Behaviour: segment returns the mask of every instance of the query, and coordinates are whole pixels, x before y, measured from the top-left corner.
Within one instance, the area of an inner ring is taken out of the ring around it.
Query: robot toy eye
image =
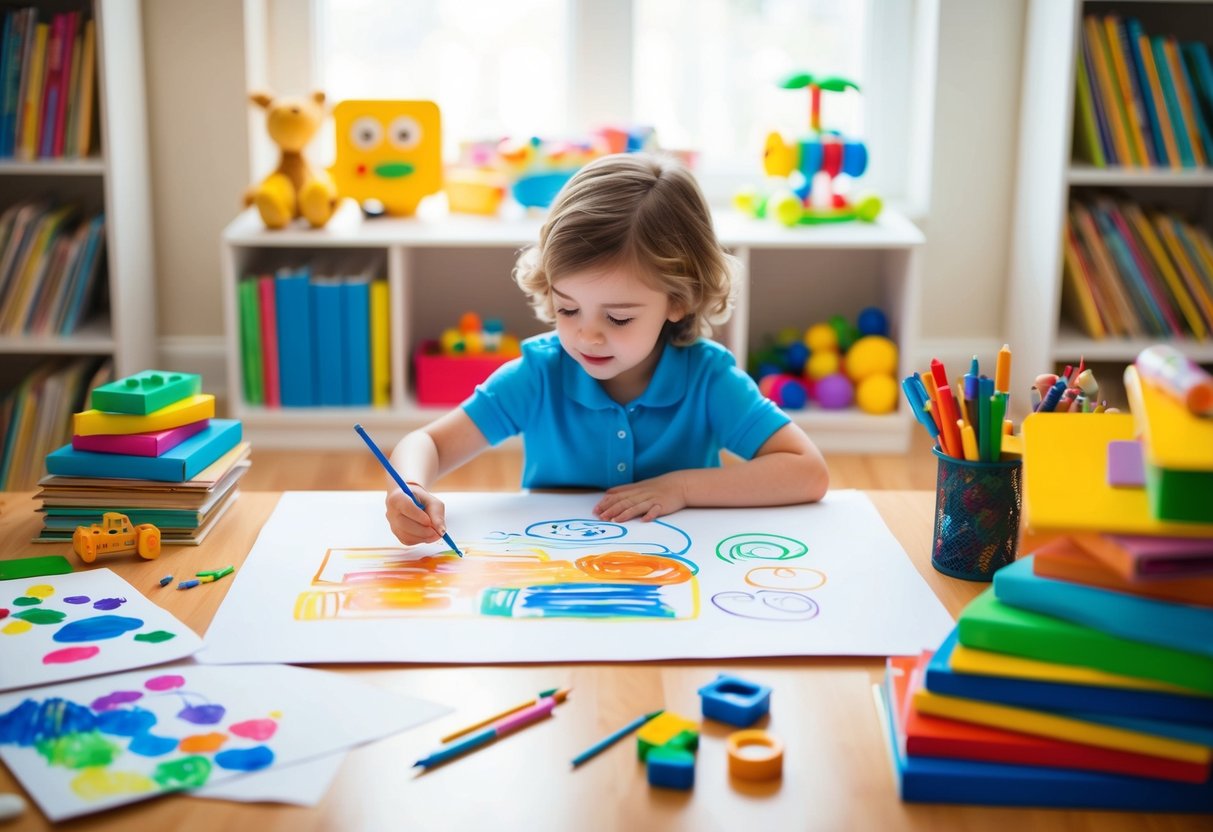
[[[381,143],[383,136],[383,127],[376,119],[368,117],[355,119],[350,129],[350,140],[352,145],[362,151],[371,151]]]
[[[399,116],[390,123],[388,130],[388,140],[395,149],[404,151],[411,150],[419,145],[423,137],[423,132],[419,124],[414,118],[407,116]]]

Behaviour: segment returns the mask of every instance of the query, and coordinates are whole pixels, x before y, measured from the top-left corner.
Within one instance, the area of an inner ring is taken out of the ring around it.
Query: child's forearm
[[[747,461],[716,468],[680,471],[687,507],[736,507],[790,505],[817,501],[823,497],[829,485],[828,469],[819,455],[775,451]]]
[[[439,468],[439,457],[437,448],[431,436],[423,430],[417,430],[406,435],[397,445],[391,455],[391,461],[406,482],[415,482],[427,487],[436,478]],[[390,487],[396,487],[393,482]]]

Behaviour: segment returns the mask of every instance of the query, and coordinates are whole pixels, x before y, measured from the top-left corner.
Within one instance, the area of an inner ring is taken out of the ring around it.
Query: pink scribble
[[[65,664],[85,660],[91,658],[100,652],[99,646],[86,646],[70,647],[50,652],[43,657],[43,664]]]
[[[169,690],[183,686],[186,683],[184,677],[177,675],[162,675],[150,679],[145,683],[145,687],[150,690],[157,691]]]
[[[268,740],[274,735],[278,726],[277,721],[270,719],[253,719],[231,725],[228,730],[233,734],[245,738],[260,741]]]

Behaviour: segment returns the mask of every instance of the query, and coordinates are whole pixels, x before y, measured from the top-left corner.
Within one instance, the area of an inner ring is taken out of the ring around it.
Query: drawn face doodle
[[[739,591],[727,591],[718,593],[712,596],[712,603],[721,610],[731,615],[751,619],[775,621],[804,621],[816,617],[819,611],[817,603],[807,596],[798,593],[767,590],[760,590],[754,593]]]

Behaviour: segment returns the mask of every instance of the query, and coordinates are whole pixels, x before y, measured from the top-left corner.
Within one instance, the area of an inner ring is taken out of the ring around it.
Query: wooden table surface
[[[1208,828],[1208,817],[901,804],[870,689],[883,675],[883,660],[867,658],[800,658],[595,664],[479,666],[330,666],[400,693],[448,703],[454,713],[348,754],[330,791],[316,808],[236,803],[172,795],[69,822],[63,828],[98,830],[307,830],[402,829],[503,830],[668,829],[748,831],[818,829],[1080,829],[1119,830]],[[634,754],[634,739],[626,740],[574,772],[567,765],[572,756],[641,713],[663,707],[696,718],[699,713],[698,687],[727,671],[774,687],[768,729],[786,743],[784,777],[767,785],[729,781],[725,746],[730,727],[704,722],[693,792],[651,789]],[[138,588],[153,588],[164,573],[186,574],[224,562],[240,566],[280,496],[276,492],[245,492],[203,546],[171,548],[155,562],[122,555],[99,561]],[[410,765],[438,745],[440,735],[557,685],[574,689],[553,718],[427,774],[416,774]],[[954,616],[986,585],[954,580],[934,571],[929,562],[933,492],[873,491],[868,494],[920,573]],[[31,493],[0,493],[0,558],[70,553],[70,545],[28,544],[41,525]],[[197,632],[203,635],[232,582],[224,581],[202,589],[148,594]],[[7,832],[50,828],[32,802],[22,817],[2,827]],[[7,770],[0,767],[0,791],[24,792]]]

